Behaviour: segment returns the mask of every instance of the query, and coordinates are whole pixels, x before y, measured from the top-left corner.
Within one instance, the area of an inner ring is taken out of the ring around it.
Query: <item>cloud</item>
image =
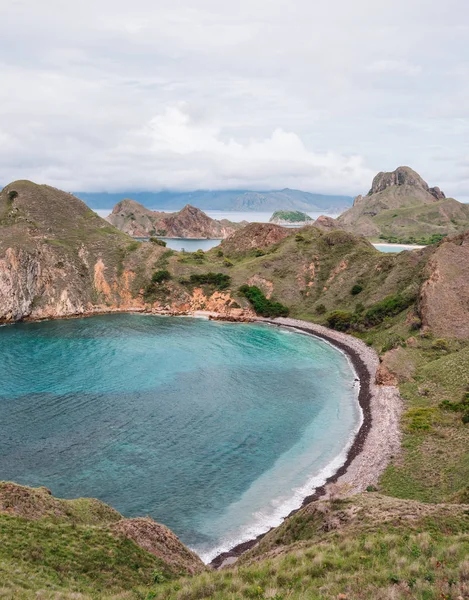
[[[367,70],[373,73],[380,73],[387,74],[391,73],[400,74],[408,76],[414,76],[420,73],[422,69],[419,65],[412,64],[405,61],[393,60],[378,60],[370,64],[367,68]]]
[[[373,173],[408,163],[433,185],[445,185],[447,194],[464,194],[466,179],[457,163],[467,154],[469,79],[469,5],[464,0],[430,3],[419,0],[396,0],[389,5],[368,0],[333,0],[327,3],[312,3],[305,0],[240,0],[235,6],[213,0],[132,0],[86,0],[66,5],[58,0],[16,0],[2,8],[2,35],[0,39],[0,183],[6,183],[21,176],[72,190],[114,190],[207,187],[239,187],[263,189],[288,186],[319,192],[364,193],[369,187]]]

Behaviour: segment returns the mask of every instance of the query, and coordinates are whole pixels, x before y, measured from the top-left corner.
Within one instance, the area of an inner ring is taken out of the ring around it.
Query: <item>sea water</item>
[[[0,328],[0,419],[2,426],[0,441],[0,478],[28,485],[49,487],[56,496],[70,498],[85,496],[98,497],[129,517],[148,515],[170,527],[187,544],[208,561],[217,554],[274,526],[342,464],[362,417],[357,401],[355,374],[347,358],[334,347],[314,337],[259,324],[229,324],[189,318],[177,318],[127,314],[13,325]]]

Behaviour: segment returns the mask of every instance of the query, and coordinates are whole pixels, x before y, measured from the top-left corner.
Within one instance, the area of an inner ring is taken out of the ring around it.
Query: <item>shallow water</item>
[[[0,479],[32,485],[46,485],[60,497],[96,496],[128,516],[149,515],[168,526],[206,559],[275,525],[340,464],[361,420],[354,373],[346,357],[327,343],[312,337],[259,324],[226,324],[202,320],[138,315],[111,315],[92,318],[17,325],[0,328],[0,354],[3,374],[0,379]]]

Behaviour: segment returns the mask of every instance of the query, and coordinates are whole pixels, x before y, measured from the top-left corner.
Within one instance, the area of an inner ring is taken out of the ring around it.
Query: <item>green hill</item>
[[[353,600],[416,598],[422,600],[468,597],[469,461],[469,232],[452,235],[422,250],[383,255],[363,237],[343,230],[322,230],[310,225],[294,231],[272,224],[250,224],[208,252],[178,253],[154,243],[139,244],[98,217],[79,200],[56,189],[18,181],[0,192],[0,321],[63,316],[108,310],[142,310],[183,314],[197,310],[213,311],[227,318],[246,318],[258,314],[284,314],[337,328],[363,340],[380,354],[379,383],[398,385],[405,406],[401,422],[402,451],[392,458],[376,487],[365,494],[343,499],[348,490],[337,489],[331,500],[308,505],[268,535],[236,565],[216,572],[203,571],[200,562],[165,528],[145,519],[123,519],[117,512],[94,500],[57,501],[45,489],[33,490],[12,484],[0,483],[0,598],[81,599],[95,598],[185,600],[259,598],[304,600],[330,598]],[[387,194],[389,203],[400,202],[408,186],[420,189],[406,207],[392,210],[432,210],[444,202],[408,174],[379,178],[372,195]]]

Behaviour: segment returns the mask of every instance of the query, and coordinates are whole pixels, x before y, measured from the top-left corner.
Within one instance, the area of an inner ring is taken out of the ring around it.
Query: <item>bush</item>
[[[226,267],[232,267],[234,263],[230,260],[226,258],[225,258],[223,262],[223,265]]]
[[[401,346],[405,344],[405,342],[403,338],[397,334],[390,334],[382,348],[382,353],[384,353],[397,347],[397,346]]]
[[[371,326],[377,325],[383,322],[386,317],[391,317],[397,315],[411,305],[414,300],[415,299],[410,297],[406,298],[400,294],[388,296],[381,301],[372,306],[364,315],[364,321],[366,325]]]
[[[220,290],[228,288],[231,282],[231,277],[227,275],[222,273],[218,273],[208,272],[209,273],[196,274],[192,274],[189,279],[187,283],[198,285],[213,285]]]
[[[159,270],[154,273],[151,280],[154,283],[161,283],[163,282],[171,279],[171,276],[168,270]]]
[[[166,241],[158,239],[159,238],[154,237],[150,237],[149,241],[154,244],[164,247],[168,246],[167,245]]]
[[[256,248],[254,252],[254,253],[256,257],[260,257],[265,255],[265,251],[259,248]]]
[[[464,425],[469,423],[469,411],[467,411],[462,415],[461,419]]]
[[[239,288],[239,292],[247,298],[252,305],[257,315],[273,318],[280,317],[284,317],[288,316],[289,311],[287,307],[278,302],[272,301],[266,298],[263,292],[258,287],[245,284]]]
[[[337,310],[330,313],[327,317],[327,323],[329,327],[338,331],[347,331],[355,322],[355,318],[354,314],[348,311]]]
[[[18,197],[18,192],[14,190],[12,190],[8,192],[8,198],[10,202],[11,202]]]
[[[438,339],[433,342],[432,347],[433,349],[438,350],[448,351],[449,349],[449,345],[446,339]]]
[[[326,313],[326,306],[323,304],[318,304],[315,309],[317,314],[321,315]]]
[[[216,254],[218,258],[219,257],[223,257],[224,255],[223,251],[220,249],[219,249]]]
[[[297,242],[301,242],[305,241],[305,237],[302,234],[298,233],[295,235],[295,239]]]
[[[349,292],[353,295],[356,295],[362,292],[363,288],[360,284],[356,284],[351,288],[351,292]]]

